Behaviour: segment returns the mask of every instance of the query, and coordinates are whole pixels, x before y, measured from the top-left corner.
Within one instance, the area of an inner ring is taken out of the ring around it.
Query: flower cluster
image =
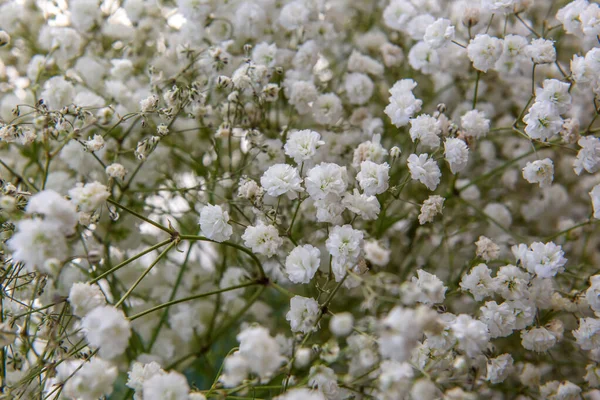
[[[273,398],[281,400],[598,399],[600,392],[600,5],[590,0],[393,0],[371,1],[331,0],[80,0],[60,1],[6,0],[0,6],[0,290],[1,398],[180,400]]]

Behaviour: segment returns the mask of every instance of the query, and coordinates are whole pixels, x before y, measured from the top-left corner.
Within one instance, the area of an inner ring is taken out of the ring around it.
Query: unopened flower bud
[[[169,134],[169,130],[166,124],[159,124],[157,128],[157,131],[158,135],[163,136],[163,137]]]

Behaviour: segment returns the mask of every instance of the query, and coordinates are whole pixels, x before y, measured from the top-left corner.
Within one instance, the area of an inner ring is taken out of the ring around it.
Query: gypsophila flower
[[[320,264],[320,250],[310,245],[305,245],[303,246],[299,246],[293,249],[287,257],[285,261],[285,270],[291,282],[298,283],[309,283],[318,269]]]
[[[427,147],[435,149],[440,146],[440,140],[439,136],[441,132],[440,124],[438,120],[426,114],[422,114],[413,119],[410,120],[411,127],[409,131],[411,138],[413,142],[417,141]]]
[[[68,192],[72,202],[78,207],[80,211],[87,212],[91,212],[101,206],[108,198],[111,195],[106,186],[97,182],[92,182],[84,185],[80,183]]]
[[[118,310],[112,306],[107,305],[97,307],[86,314],[82,321],[82,326],[86,339],[91,346],[98,348],[98,353],[102,358],[112,359],[122,354],[126,350],[131,334],[131,327],[129,322],[122,311]]]
[[[103,306],[106,302],[105,297],[98,285],[85,283],[74,283],[70,290],[68,299],[70,304],[73,309],[73,313],[79,317],[83,317],[97,307]]]
[[[491,69],[501,56],[503,49],[503,45],[502,40],[485,34],[479,34],[475,36],[475,38],[471,39],[467,48],[467,53],[469,58],[473,64],[473,67],[479,71],[486,72]]]
[[[464,275],[460,283],[461,290],[469,291],[477,301],[481,301],[485,297],[491,296],[495,289],[495,283],[491,276],[491,270],[484,264],[479,264],[471,269],[469,273]]]
[[[124,179],[124,178],[127,173],[127,171],[124,166],[118,163],[114,163],[109,165],[108,165],[105,170],[107,175],[112,178]]]
[[[261,178],[261,185],[269,196],[277,197],[287,193],[290,196],[305,190],[301,187],[302,180],[300,177],[297,169],[287,164],[276,164],[268,168]]]
[[[412,116],[421,110],[422,102],[413,95],[412,91],[418,84],[411,79],[405,79],[397,82],[394,85],[389,91],[391,95],[389,99],[390,102],[384,111],[388,116],[393,124],[397,127],[405,126],[409,121]]]
[[[552,160],[548,158],[534,161],[532,162],[528,162],[523,169],[523,177],[530,183],[539,183],[539,187],[546,187],[551,185],[554,177],[554,166]]]
[[[556,52],[553,41],[541,38],[533,39],[529,45],[525,48],[525,52],[527,56],[531,58],[534,63],[539,64],[553,63],[556,59]]]
[[[283,241],[279,236],[277,229],[272,225],[266,225],[260,220],[256,226],[248,226],[242,236],[245,246],[251,248],[253,252],[264,255],[268,257],[272,257],[281,245]]]
[[[416,154],[411,154],[408,158],[408,167],[413,180],[418,180],[426,186],[430,190],[435,190],[440,181],[441,173],[437,164],[433,159],[429,158],[429,154],[421,154],[417,156]]]
[[[356,177],[360,186],[364,190],[365,195],[370,196],[384,193],[389,187],[389,172],[390,167],[387,163],[379,164],[367,160],[362,162],[360,165],[360,170]]]
[[[317,148],[325,144],[321,139],[320,134],[314,131],[308,130],[301,130],[299,131],[292,131],[289,135],[284,147],[286,155],[292,157],[297,164],[301,164],[304,161],[310,160],[315,155]]]
[[[317,329],[316,323],[320,313],[320,308],[318,303],[312,298],[308,298],[300,296],[295,296],[290,301],[290,309],[286,316],[286,320],[290,322],[292,332],[297,332],[308,333]]]
[[[488,344],[490,337],[488,329],[484,323],[473,319],[467,315],[461,313],[451,325],[452,334],[458,339],[458,347],[465,352],[467,356],[474,357],[481,353]]]
[[[69,397],[85,400],[94,400],[104,396],[108,396],[112,393],[113,385],[117,377],[118,373],[117,367],[106,361],[99,358],[94,358],[88,362],[83,362],[80,369],[77,369],[72,378],[67,381],[64,387],[64,394]]]
[[[483,136],[486,136],[489,131],[490,127],[490,120],[486,118],[485,113],[477,110],[471,110],[464,114],[461,118],[461,125],[464,130],[465,135],[470,137],[479,138]]]
[[[438,214],[442,213],[443,206],[445,199],[438,195],[433,195],[426,199],[420,209],[420,213],[418,218],[421,225],[433,221],[434,217]]]
[[[144,400],[157,400],[161,399],[178,400],[188,400],[189,392],[190,389],[185,376],[177,372],[172,371],[164,374],[155,374],[143,382],[143,389],[142,391]]]
[[[445,158],[449,165],[451,172],[454,174],[458,173],[464,170],[467,165],[468,161],[468,148],[466,144],[463,140],[456,138],[447,138],[444,143],[444,154]]]
[[[208,204],[201,210],[199,223],[201,228],[202,234],[209,239],[219,242],[227,241],[231,237],[233,230],[229,223],[229,216],[228,212],[223,210],[220,206]]]
[[[325,198],[329,194],[334,194],[341,196],[345,191],[347,187],[347,175],[346,168],[332,163],[321,163],[308,171],[305,180],[306,189],[308,193],[313,199],[318,200]]]

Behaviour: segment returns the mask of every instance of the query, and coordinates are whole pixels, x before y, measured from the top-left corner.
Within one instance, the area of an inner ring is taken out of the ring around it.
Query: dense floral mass
[[[0,6],[0,291],[1,399],[153,400],[254,399],[319,400],[600,399],[600,52],[600,5],[595,1],[493,0],[4,0]]]

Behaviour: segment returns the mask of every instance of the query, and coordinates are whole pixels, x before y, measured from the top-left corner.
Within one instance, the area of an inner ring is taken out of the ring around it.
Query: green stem
[[[164,308],[170,307],[170,306],[181,303],[217,294],[256,285],[259,283],[253,281],[247,283],[225,288],[213,291],[195,295],[193,295],[175,300],[169,301],[129,317],[128,318],[132,321],[146,315]]]
[[[145,277],[152,269],[168,252],[174,245],[175,247],[175,242],[171,242],[159,255],[154,261],[142,274],[127,291],[115,305],[116,308],[120,306],[127,298]]]

